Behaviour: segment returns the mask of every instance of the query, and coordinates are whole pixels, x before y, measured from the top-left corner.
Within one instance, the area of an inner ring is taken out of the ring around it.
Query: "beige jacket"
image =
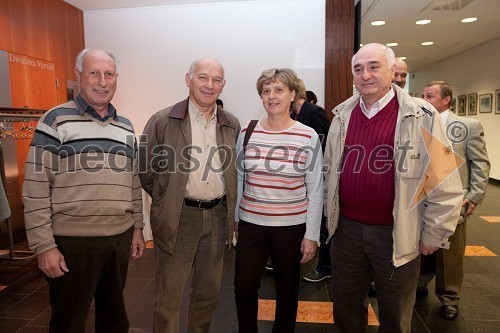
[[[185,148],[192,145],[192,136],[188,108],[188,99],[167,108],[159,111],[151,117],[145,127],[144,134],[140,137],[139,158],[139,165],[141,184],[144,189],[152,198],[150,217],[151,225],[155,244],[169,254],[174,254],[179,223],[189,174],[190,160],[190,154]],[[237,187],[235,162],[236,158],[236,143],[240,129],[239,120],[232,114],[219,108],[217,112],[216,138],[223,170],[227,203],[227,240],[231,245],[234,229],[234,217]]]
[[[400,88],[393,84],[399,105],[399,112],[394,136],[395,180],[395,198],[393,211],[394,225],[393,266],[398,267],[414,259],[420,254],[419,246],[420,240],[427,245],[443,248],[449,248],[448,238],[455,230],[463,197],[463,193],[459,176],[441,118],[435,110],[419,107],[413,99]],[[324,163],[326,169],[325,184],[325,209],[330,240],[338,226],[339,214],[339,173],[346,135],[352,110],[359,103],[360,95],[356,94],[333,109],[334,117],[329,131]],[[424,142],[421,127],[432,134],[433,140],[438,139],[446,149],[439,150],[440,166],[444,160],[449,166],[449,176],[445,178],[435,167],[437,158],[430,160]],[[425,197],[412,207],[414,196],[420,194]],[[423,178],[424,188],[419,186]]]

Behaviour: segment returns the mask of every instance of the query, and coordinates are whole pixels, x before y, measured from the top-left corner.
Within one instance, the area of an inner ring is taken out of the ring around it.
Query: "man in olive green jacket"
[[[179,333],[179,311],[182,295],[189,277],[193,274],[188,318],[188,332],[208,332],[213,312],[218,304],[223,263],[224,245],[231,244],[234,228],[234,216],[236,197],[235,145],[240,129],[239,121],[233,114],[216,107],[216,101],[225,84],[223,68],[217,60],[212,58],[202,58],[194,61],[185,77],[190,98],[158,112],[148,121],[141,139],[140,156],[141,182],[144,189],[152,197],[151,214],[151,226],[154,238],[156,271],[155,300],[153,315],[153,332]]]

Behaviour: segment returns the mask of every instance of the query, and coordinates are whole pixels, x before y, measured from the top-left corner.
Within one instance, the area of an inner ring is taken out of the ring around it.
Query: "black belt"
[[[186,206],[194,207],[202,209],[210,209],[216,206],[226,199],[226,195],[223,196],[212,200],[197,200],[186,198],[184,198],[184,202]]]

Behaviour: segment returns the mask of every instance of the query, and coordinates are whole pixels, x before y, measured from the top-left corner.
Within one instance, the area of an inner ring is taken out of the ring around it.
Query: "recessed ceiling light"
[[[431,23],[431,20],[427,19],[422,20],[416,21],[416,24],[419,25],[425,25]]]
[[[404,57],[397,57],[397,59],[404,60],[406,60],[407,57],[403,56]]]
[[[433,42],[424,42],[420,44],[424,46],[433,45]]]
[[[386,46],[391,47],[399,46],[398,45],[398,43],[392,42],[391,43],[387,43]]]
[[[463,23],[468,23],[472,22],[477,21],[477,18],[475,17],[471,17],[469,18],[465,18],[460,21]]]
[[[385,24],[387,22],[383,21],[375,21],[371,22],[371,25],[376,26],[380,26]]]

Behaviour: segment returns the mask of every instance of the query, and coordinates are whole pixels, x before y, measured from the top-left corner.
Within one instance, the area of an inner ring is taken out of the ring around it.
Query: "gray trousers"
[[[415,295],[420,264],[420,256],[402,266],[396,268],[392,264],[393,240],[392,236],[393,226],[367,225],[358,223],[341,217],[336,231],[332,238],[331,248],[332,266],[332,285],[334,328],[334,332],[339,333],[366,332],[368,320],[368,289],[373,277],[376,286],[380,326],[378,332],[396,333],[401,332],[410,332],[413,307],[415,302]]]
[[[153,332],[158,333],[180,333],[180,308],[182,296],[189,278],[192,276],[189,299],[188,318],[188,333],[205,333],[209,331],[210,324],[219,299],[226,236],[227,204],[225,200],[217,206],[211,209],[202,209],[184,206],[180,218],[174,255],[170,255],[158,247],[155,247],[155,265],[156,269],[155,282],[155,296],[153,312]]]
[[[418,285],[419,288],[423,288],[431,281],[434,276],[436,277],[435,288],[435,294],[443,305],[459,305],[459,293],[462,288],[464,273],[464,257],[466,245],[466,221],[458,225],[453,235],[449,237],[450,246],[449,249],[440,249],[430,256],[422,256],[421,270]]]

